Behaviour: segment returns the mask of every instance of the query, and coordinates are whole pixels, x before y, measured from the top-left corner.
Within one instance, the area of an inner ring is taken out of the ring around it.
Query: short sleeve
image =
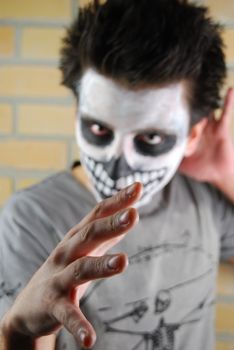
[[[0,217],[0,250],[1,256],[0,279],[0,320],[9,308],[20,291],[25,286],[32,276],[45,260],[58,242],[54,229],[47,216],[36,202],[25,192],[21,192],[14,195],[7,204],[3,210]]]
[[[215,189],[212,189],[213,210],[214,218],[217,226],[218,232],[220,235],[220,260],[226,261],[234,257],[234,204],[229,201],[221,192]]]

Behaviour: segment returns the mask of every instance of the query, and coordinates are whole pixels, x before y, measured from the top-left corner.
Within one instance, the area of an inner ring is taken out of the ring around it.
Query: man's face
[[[189,109],[185,97],[185,85],[181,82],[158,88],[146,88],[138,90],[130,90],[116,82],[99,74],[90,68],[82,78],[79,89],[80,97],[76,131],[77,140],[81,153],[81,160],[92,182],[97,199],[101,200],[114,194],[122,188],[136,181],[142,182],[144,186],[143,195],[139,205],[149,202],[153,195],[164,187],[171,179],[175,173],[184,155],[189,127]]]

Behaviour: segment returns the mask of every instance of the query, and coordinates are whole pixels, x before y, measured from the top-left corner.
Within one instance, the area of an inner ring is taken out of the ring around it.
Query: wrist
[[[1,330],[1,334],[3,341],[3,350],[14,350],[20,348],[24,349],[25,350],[34,350],[35,348],[35,339],[28,335],[24,334],[20,331],[20,324],[21,324],[20,320],[17,320],[13,318],[8,314],[6,314],[2,321],[0,326]]]
[[[234,202],[234,168],[233,171],[228,172],[227,174],[223,174],[221,178],[218,178],[214,181],[212,183],[215,187],[219,189],[227,198],[233,202]]]

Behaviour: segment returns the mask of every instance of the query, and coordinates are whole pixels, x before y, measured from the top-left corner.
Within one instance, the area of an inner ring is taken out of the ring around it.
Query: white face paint
[[[163,188],[171,179],[175,173],[184,154],[189,127],[189,109],[185,99],[185,85],[181,82],[158,88],[146,88],[139,90],[130,90],[108,78],[104,77],[90,68],[84,75],[79,86],[80,97],[76,131],[77,141],[81,151],[81,160],[94,186],[94,190],[98,200],[111,196],[120,189],[136,181],[142,182],[144,186],[143,195],[139,205],[149,202],[153,194]]]

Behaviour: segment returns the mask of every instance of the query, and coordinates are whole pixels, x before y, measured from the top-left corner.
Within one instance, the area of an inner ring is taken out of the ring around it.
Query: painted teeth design
[[[101,193],[103,191],[104,187],[105,187],[103,183],[99,182],[98,181],[97,186],[98,189]]]
[[[156,173],[158,173],[158,177],[161,177],[159,178],[164,177],[165,171],[165,169],[161,169]]]
[[[142,174],[142,182],[145,186],[149,181],[149,173],[146,173]]]
[[[156,182],[152,182],[145,186],[145,192],[147,193],[151,191],[154,187],[156,184],[157,183],[159,183],[159,181],[154,181]]]
[[[84,156],[84,159],[85,163],[91,171],[93,171],[95,167],[95,163],[93,159],[86,156]]]
[[[126,186],[128,186],[134,183],[134,177],[132,175],[128,175],[130,176],[127,176],[126,181]]]
[[[97,165],[94,172],[95,172],[95,176],[99,178],[102,172],[103,168],[101,164],[100,163],[98,164]]]
[[[142,182],[141,181],[141,174],[138,172],[137,171],[134,175],[134,181]]]
[[[118,179],[116,183],[116,188],[120,190],[122,188],[126,186],[126,182],[125,178],[121,177],[123,178]]]
[[[94,170],[95,164],[93,160],[91,158],[90,163],[89,165],[91,170]]]
[[[150,176],[150,181],[152,181],[158,178],[158,173],[157,172],[154,172],[150,173],[150,174],[149,178]]]
[[[86,165],[90,172],[92,179],[97,191],[100,193],[103,198],[106,198],[112,196],[118,192],[118,191],[127,186],[130,185],[136,181],[143,183],[144,187],[143,195],[145,195],[151,191],[155,186],[161,182],[167,172],[167,168],[162,168],[158,170],[148,171],[136,172],[125,177],[121,177],[115,181],[110,178],[108,174],[104,168],[102,163],[98,163],[88,156],[84,156],[83,159]]]
[[[108,177],[106,181],[106,185],[112,188],[113,188],[115,183],[114,182],[111,178]]]
[[[103,191],[103,193],[107,196],[111,196],[112,193],[110,188],[106,186],[104,186]]]
[[[103,168],[101,175],[100,174],[100,179],[104,184],[106,180],[107,180],[108,176],[108,175],[104,169]]]

